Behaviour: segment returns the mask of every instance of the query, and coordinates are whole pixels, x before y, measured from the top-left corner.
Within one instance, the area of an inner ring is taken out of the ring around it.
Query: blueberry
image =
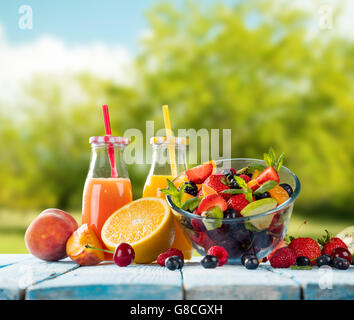
[[[200,262],[203,267],[207,269],[209,269],[216,268],[219,262],[218,258],[216,256],[212,255],[206,255],[206,256],[202,258],[201,262]]]
[[[234,219],[238,217],[238,215],[237,211],[231,208],[228,208],[224,213],[224,218],[227,219]]]
[[[244,265],[246,257],[247,258],[249,258],[255,256],[253,254],[245,253],[247,254],[243,254],[241,257],[241,261],[242,265]]]
[[[254,196],[256,200],[260,200],[266,198],[270,198],[270,194],[267,192],[263,192],[265,193],[255,194],[254,195]]]
[[[279,185],[288,193],[289,197],[291,197],[293,193],[293,189],[292,188],[289,184],[283,183]]]
[[[299,266],[309,266],[311,263],[309,258],[305,256],[300,256],[298,257],[297,257],[296,261],[296,265]]]
[[[334,268],[342,270],[345,270],[349,268],[349,263],[346,259],[340,258],[339,259],[338,257],[333,260],[333,264]]]
[[[247,255],[243,260],[243,264],[246,268],[250,270],[257,269],[259,265],[259,262],[256,256],[254,255]]]
[[[238,184],[234,178],[233,176],[232,178],[228,178],[229,180],[230,188],[233,189],[241,189],[241,188]]]
[[[182,269],[184,265],[184,261],[178,256],[171,256],[165,260],[165,266],[170,270]]]
[[[326,254],[320,256],[316,259],[316,263],[318,267],[320,267],[324,265],[331,265],[332,260],[330,256]]]
[[[185,185],[187,185],[184,191],[184,192],[189,194],[195,197],[196,195],[197,197],[198,192],[198,188],[194,182],[190,181],[186,182]]]
[[[222,175],[223,175],[227,178],[229,179],[233,178],[234,174],[234,172],[230,169],[224,169],[223,171],[222,169],[222,173],[221,171]]]

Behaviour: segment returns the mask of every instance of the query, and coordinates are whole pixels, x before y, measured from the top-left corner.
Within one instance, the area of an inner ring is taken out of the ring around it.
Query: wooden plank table
[[[135,300],[148,299],[199,300],[203,299],[216,300],[240,300],[244,299],[291,300],[354,299],[354,269],[352,265],[349,270],[337,270],[327,267],[308,270],[273,269],[269,264],[263,264],[256,270],[247,270],[242,266],[235,266],[227,265],[220,268],[206,270],[201,267],[197,258],[186,264],[182,271],[170,271],[156,264],[144,265],[134,265],[124,268],[120,268],[111,263],[103,263],[97,266],[81,267],[67,259],[57,262],[48,262],[42,261],[30,255],[8,255],[0,255],[0,299],[14,300],[25,299],[30,300],[49,299],[88,299],[92,300],[107,299],[124,299]]]

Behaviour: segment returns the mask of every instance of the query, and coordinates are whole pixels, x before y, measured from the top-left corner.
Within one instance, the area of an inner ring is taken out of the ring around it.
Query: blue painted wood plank
[[[46,262],[31,256],[28,258],[0,269],[0,300],[22,299],[28,286],[40,282],[57,277],[62,274],[78,267],[76,264],[67,259],[57,262]]]
[[[217,300],[221,299],[228,300],[241,300],[245,299],[258,300],[297,300],[301,298],[301,293],[300,286],[290,279],[281,275],[268,271],[266,267],[262,265],[256,270],[247,270],[242,266],[226,265],[213,269],[204,269],[197,261],[185,266],[183,272],[183,280],[185,292],[185,296],[186,300],[195,299]]]
[[[29,287],[26,293],[26,299],[88,299],[92,300],[101,299],[127,299],[131,300],[136,299],[183,299],[183,293],[181,275],[180,271],[171,271],[156,264],[148,265],[133,265],[122,268],[110,263],[106,263],[95,266],[83,267],[52,280],[43,282]]]
[[[8,266],[22,261],[30,258],[32,256],[28,254],[0,254],[0,268]]]
[[[338,270],[327,266],[319,268],[315,267],[311,270],[272,269],[273,271],[292,280],[300,285],[302,289],[303,298],[306,300],[354,300],[354,268],[352,265],[349,270]]]

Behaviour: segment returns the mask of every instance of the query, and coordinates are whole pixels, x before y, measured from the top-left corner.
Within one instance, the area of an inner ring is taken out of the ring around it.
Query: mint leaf
[[[244,193],[246,192],[242,189],[225,189],[227,190],[223,190],[219,193],[232,194],[239,194]]]
[[[202,198],[203,197],[194,197],[189,199],[183,203],[181,208],[184,210],[187,210],[192,212],[198,207],[200,202],[201,202]]]
[[[272,164],[272,160],[270,156],[266,153],[264,153],[264,160],[267,166],[268,167],[272,166],[273,162]]]
[[[234,178],[239,186],[243,189],[247,188],[247,183],[244,181],[246,180],[244,180],[238,176],[235,175]]]
[[[276,161],[276,155],[273,148],[271,147],[270,146],[268,153],[269,156],[272,162],[272,165],[274,165]]]
[[[272,189],[278,184],[277,182],[273,180],[270,180],[266,182],[253,192],[255,193],[253,194],[260,194],[268,191]]]
[[[252,201],[253,203],[252,189],[248,189],[245,193],[245,197],[247,201],[251,203]]]
[[[275,164],[275,168],[274,168],[278,173],[279,171],[280,170],[282,166],[284,161],[285,154],[283,151],[279,157],[276,163]]]
[[[178,190],[174,184],[167,178],[168,179],[166,179],[168,183],[168,188],[172,191],[176,192],[177,195],[178,191]]]

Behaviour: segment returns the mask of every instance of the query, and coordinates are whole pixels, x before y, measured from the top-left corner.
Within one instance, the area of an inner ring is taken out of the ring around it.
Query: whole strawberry
[[[300,256],[304,256],[310,259],[312,265],[316,264],[316,259],[322,254],[320,248],[318,244],[314,239],[310,238],[297,238],[293,240],[292,240],[290,244],[289,243],[289,248],[293,250],[295,254],[296,258]]]
[[[275,268],[288,268],[296,263],[296,258],[295,254],[292,249],[288,247],[284,247],[275,251],[273,255],[271,256],[270,261],[271,266]]]
[[[328,230],[325,230],[326,234],[324,237],[318,240],[318,243],[322,245],[322,254],[326,254],[331,255],[332,251],[337,248],[343,248],[348,249],[347,246],[340,238],[336,237],[332,237]]]

